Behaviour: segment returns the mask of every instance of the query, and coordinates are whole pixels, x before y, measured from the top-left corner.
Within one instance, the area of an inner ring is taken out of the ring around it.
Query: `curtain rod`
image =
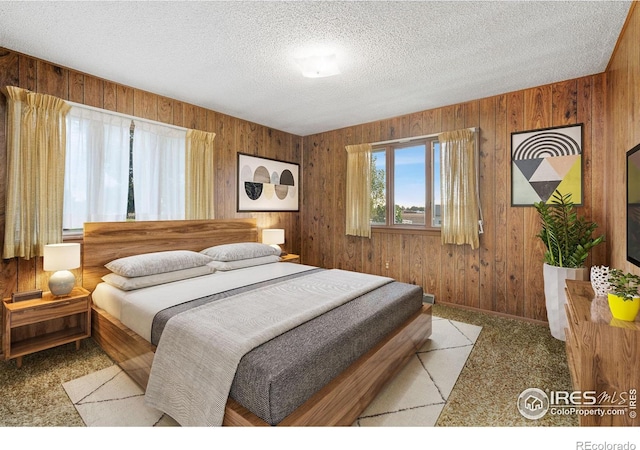
[[[416,140],[430,138],[438,136],[439,133],[433,133],[431,134],[413,137],[403,138],[391,140],[376,142],[369,144],[375,146],[387,144],[398,143],[405,143],[410,142]],[[472,127],[467,129],[474,132],[478,131],[478,127]]]
[[[115,116],[127,118],[136,121],[136,120],[145,122],[178,130],[183,131],[187,131],[187,128],[152,120],[130,115],[122,113],[116,112],[102,108],[95,107],[74,102],[66,100],[63,100],[67,103],[73,106],[86,109],[95,111],[106,114],[110,114]]]

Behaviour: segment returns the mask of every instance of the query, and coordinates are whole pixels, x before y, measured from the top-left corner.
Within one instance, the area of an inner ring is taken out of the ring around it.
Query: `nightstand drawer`
[[[88,311],[88,302],[87,298],[81,298],[77,299],[73,299],[57,301],[47,303],[11,312],[10,327],[13,328],[38,322],[67,316]]]

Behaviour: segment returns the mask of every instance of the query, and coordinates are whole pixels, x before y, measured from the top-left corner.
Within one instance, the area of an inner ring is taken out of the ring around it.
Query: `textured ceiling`
[[[240,1],[116,2],[32,2],[0,1],[0,46],[41,58],[70,68],[302,136],[605,71],[631,3],[627,1],[502,1],[442,2],[438,1],[386,2]],[[293,59],[310,50],[335,52],[342,74],[329,78],[303,79]]]

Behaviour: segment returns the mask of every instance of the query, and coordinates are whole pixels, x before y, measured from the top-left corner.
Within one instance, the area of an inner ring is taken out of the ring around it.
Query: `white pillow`
[[[110,262],[104,266],[112,272],[125,277],[136,277],[168,272],[202,266],[212,261],[212,258],[197,252],[185,250],[157,252],[136,255],[122,258]]]
[[[270,255],[261,257],[244,259],[240,260],[232,261],[213,261],[207,264],[208,266],[213,267],[217,270],[222,271],[226,271],[243,268],[260,265],[272,263],[281,261],[279,255]]]
[[[111,273],[104,276],[102,280],[111,285],[125,291],[129,291],[163,284],[210,274],[215,272],[215,268],[207,265],[197,267],[162,273],[144,276],[134,277],[126,277]]]
[[[217,261],[234,261],[273,255],[280,256],[280,249],[272,247],[266,244],[250,242],[240,243],[226,244],[210,247],[201,251],[201,253],[209,256]]]

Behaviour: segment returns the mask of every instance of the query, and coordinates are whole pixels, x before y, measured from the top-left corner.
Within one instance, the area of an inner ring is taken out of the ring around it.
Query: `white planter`
[[[581,268],[577,269],[552,266],[545,263],[543,267],[545,298],[548,320],[551,333],[554,338],[565,341],[565,329],[567,326],[567,321],[565,307],[566,302],[565,285],[566,279],[577,280],[588,280],[588,268]]]

